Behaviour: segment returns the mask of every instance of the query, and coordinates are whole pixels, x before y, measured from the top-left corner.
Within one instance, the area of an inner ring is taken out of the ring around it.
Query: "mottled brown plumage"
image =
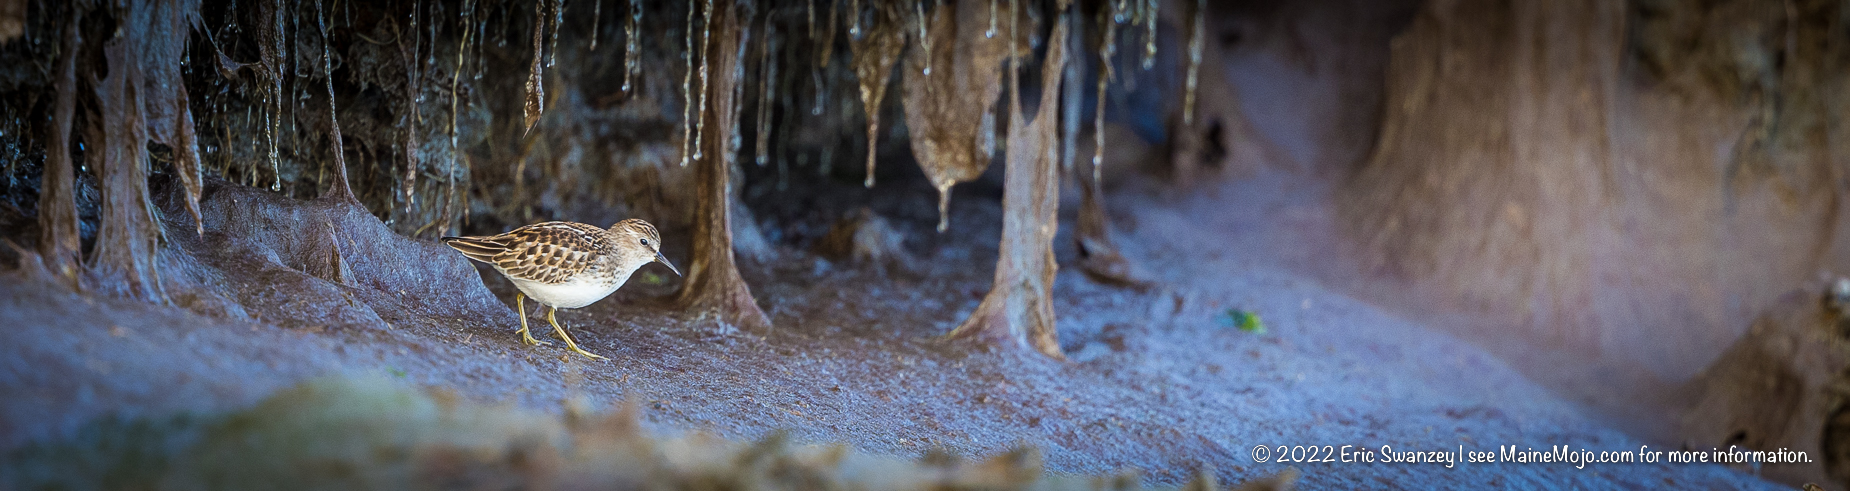
[[[519,228],[509,232],[490,237],[463,237],[445,238],[446,243],[462,252],[471,259],[494,265],[512,279],[520,279],[549,284],[559,284],[588,269],[597,260],[608,253],[612,247],[604,238],[606,230],[589,225],[570,222],[545,222]]]

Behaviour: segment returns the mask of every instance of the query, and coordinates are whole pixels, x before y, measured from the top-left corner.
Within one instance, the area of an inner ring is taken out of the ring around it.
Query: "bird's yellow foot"
[[[548,311],[547,319],[551,325],[555,328],[556,334],[567,343],[568,349],[585,357],[595,359],[608,360],[608,358],[581,349],[556,320],[555,316],[557,308],[555,307]]]
[[[530,346],[541,346],[550,345],[551,343],[539,340],[531,336],[527,318],[527,313],[524,308],[524,294],[517,292],[517,313],[520,319],[521,327],[518,332],[522,337],[523,343]]]
[[[514,313],[520,313],[520,343],[527,343],[527,346],[544,346],[552,344],[538,339],[533,339],[533,330],[527,330],[527,296],[522,293],[514,293]]]
[[[607,360],[609,358],[586,351],[575,346],[569,346],[568,349],[580,355],[593,359],[603,360]]]
[[[550,342],[539,340],[533,337],[527,327],[523,325],[519,333],[522,337],[522,342],[527,345],[532,346],[547,346],[552,344]]]

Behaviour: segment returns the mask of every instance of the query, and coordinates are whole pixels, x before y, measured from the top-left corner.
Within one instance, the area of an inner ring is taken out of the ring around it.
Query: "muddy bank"
[[[877,453],[912,457],[937,446],[965,455],[994,455],[1024,440],[1045,450],[1049,470],[1090,475],[1145,468],[1153,482],[1178,484],[1206,465],[1224,482],[1273,475],[1279,466],[1240,460],[1253,442],[1450,447],[1571,443],[1590,448],[1742,442],[1831,446],[1833,364],[1776,365],[1790,332],[1746,327],[1762,315],[1796,327],[1776,298],[1810,298],[1840,260],[1837,166],[1844,11],[1826,2],[1604,5],[1587,9],[1490,3],[1077,2],[1009,6],[968,1],[904,11],[875,1],[800,5],[741,1],[525,4],[488,0],[351,5],[191,2],[32,6],[21,35],[0,47],[5,163],[0,218],[0,264],[18,265],[0,311],[23,327],[7,348],[7,445],[62,435],[105,413],[229,412],[314,375],[380,371],[471,397],[553,411],[575,396],[601,408],[633,393],[649,393],[653,429],[707,428],[739,441],[787,427],[800,442],[844,441]],[[642,273],[613,298],[563,318],[608,365],[508,344],[510,285],[425,241],[444,232],[489,233],[547,218],[605,224],[631,216],[659,223],[688,281]],[[1751,478],[1714,466],[1632,466],[1612,472],[1517,466],[1457,469],[1323,465],[1306,467],[1306,483],[1351,487],[1384,480],[1416,484],[1755,485]],[[1796,399],[1810,412],[1756,418],[1751,401]],[[1265,334],[1222,319],[1263,317]],[[972,333],[969,344],[937,341],[950,332]]]
[[[674,290],[644,281],[597,305],[560,315],[585,346],[613,359],[600,363],[518,343],[510,308],[493,317],[460,319],[410,308],[379,323],[321,327],[91,297],[25,280],[6,282],[3,309],[11,329],[5,359],[5,416],[8,447],[69,435],[104,414],[163,417],[178,410],[211,413],[247,407],[277,389],[326,374],[377,374],[453,391],[466,400],[559,412],[575,399],[592,408],[609,408],[626,399],[644,401],[644,427],[662,431],[701,429],[744,442],[784,428],[796,443],[844,442],[870,453],[914,459],[935,448],[966,456],[995,455],[1025,443],[1039,447],[1051,472],[1097,475],[1139,468],[1147,483],[1178,484],[1208,466],[1223,484],[1272,476],[1285,466],[1251,461],[1250,445],[1322,442],[1403,448],[1567,444],[1596,449],[1631,448],[1643,444],[1590,418],[1474,346],[1397,318],[1267,264],[1288,260],[1289,244],[1317,220],[1282,180],[1228,187],[1219,192],[1271,197],[1249,211],[1227,215],[1211,195],[1174,202],[1133,196],[1115,205],[1136,227],[1125,234],[1126,246],[1171,288],[1144,294],[1097,285],[1068,270],[1054,280],[1065,363],[1014,350],[984,353],[934,341],[979,301],[989,275],[962,265],[993,261],[995,250],[944,244],[925,250],[922,277],[890,276],[789,251],[775,266],[743,268],[777,327],[764,335],[724,330],[720,324],[663,308],[651,298]],[[1313,464],[1300,466],[1305,486],[1372,486],[1387,482],[1423,486],[1570,482],[1585,486],[1650,485],[1756,487],[1765,484],[1724,467],[1638,464],[1583,470],[1562,466],[1513,464],[1440,466]],[[953,218],[984,234],[1000,233],[1000,205],[967,199]],[[1216,319],[1231,307],[1260,312],[1269,328],[1264,336],[1232,328]],[[936,218],[928,211],[900,221],[899,229],[931,229]],[[363,238],[418,251],[431,246],[383,235]],[[489,275],[485,284],[504,299],[513,292],[504,281]],[[908,201],[929,207],[931,189],[921,187]],[[435,260],[427,269],[453,271],[464,266]],[[1272,223],[1277,212],[1312,222]],[[350,246],[349,263],[374,248]],[[1075,252],[1067,245],[1055,257],[1069,261]],[[468,291],[480,280],[443,288]]]
[[[1842,410],[1842,372],[1829,363],[1771,364],[1728,354],[1773,343],[1752,326],[1793,315],[1795,303],[1813,305],[1844,270],[1841,184],[1846,43],[1843,5],[1831,2],[1730,1],[1705,4],[1650,2],[1532,5],[1506,2],[1244,4],[1221,32],[1239,34],[1221,47],[1228,103],[1220,104],[1230,170],[1297,165],[1316,201],[1331,204],[1341,217],[1331,239],[1303,246],[1315,252],[1290,266],[1325,283],[1484,346],[1565,397],[1587,405],[1631,432],[1665,441],[1719,442],[1743,427],[1776,428],[1785,437],[1753,444],[1766,449],[1820,439],[1829,431],[1821,418],[1737,415],[1733,424],[1707,413],[1679,419],[1699,393],[1744,408],[1779,392],[1818,404],[1820,413]],[[1785,373],[1764,379],[1724,373]],[[1841,347],[1827,344],[1821,352],[1840,357]],[[1730,389],[1712,387],[1722,377]]]

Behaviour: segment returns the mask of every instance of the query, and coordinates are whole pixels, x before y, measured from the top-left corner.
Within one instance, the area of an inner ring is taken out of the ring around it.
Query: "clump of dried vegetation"
[[[913,489],[972,490],[1143,489],[1135,472],[1109,476],[1065,476],[1043,472],[1038,452],[1028,447],[985,458],[969,459],[934,451],[914,460],[864,454],[840,445],[796,445],[782,432],[772,432],[752,442],[731,441],[700,432],[659,437],[643,427],[636,404],[624,404],[615,412],[593,413],[576,404],[563,415],[538,413],[510,406],[473,403],[441,389],[414,390],[384,378],[314,380],[277,393],[248,409],[221,415],[101,420],[66,441],[38,443],[11,453],[0,470],[13,489],[425,489],[667,489],[720,490],[827,489],[902,490]],[[1290,489],[1297,471],[1289,469],[1273,478],[1246,483],[1244,489]],[[1211,473],[1203,473],[1181,489],[1220,490]]]

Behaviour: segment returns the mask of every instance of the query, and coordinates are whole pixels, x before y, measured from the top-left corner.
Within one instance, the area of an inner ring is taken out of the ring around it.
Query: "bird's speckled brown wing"
[[[607,244],[603,237],[606,231],[594,226],[570,222],[544,222],[518,228],[503,234],[489,237],[445,237],[443,241],[472,259],[495,265],[511,278],[550,284],[559,284],[586,270],[607,253]]]

